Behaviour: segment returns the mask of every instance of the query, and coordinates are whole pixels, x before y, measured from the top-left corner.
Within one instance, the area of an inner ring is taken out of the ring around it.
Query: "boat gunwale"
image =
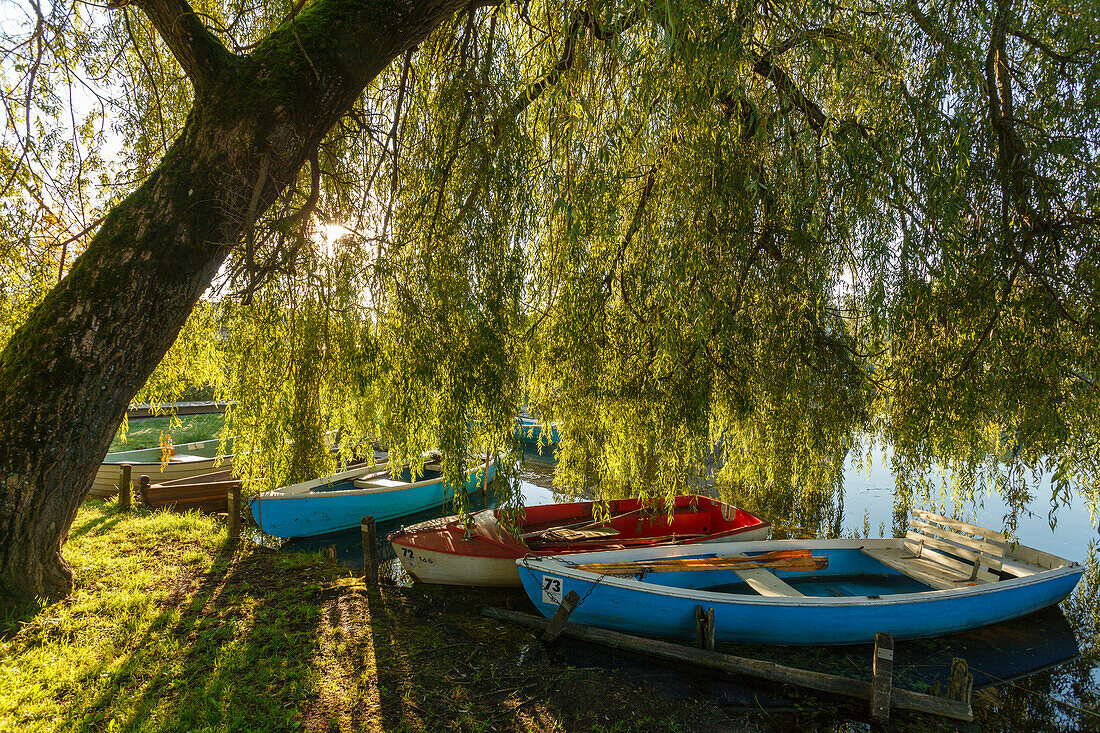
[[[383,464],[360,470],[356,469],[342,472],[323,478],[332,480],[321,484],[318,479],[278,488],[249,497],[250,502],[259,501],[329,498],[388,493],[432,486],[444,482],[442,477],[390,487],[376,487],[363,489],[313,490],[317,487],[348,481],[354,481],[365,473],[385,469],[388,464]],[[303,484],[313,484],[304,490],[296,493],[286,493]],[[482,467],[475,467],[467,470],[467,482],[472,474],[482,471]]]
[[[568,555],[548,556],[529,555],[516,560],[516,565],[531,572],[542,572],[599,586],[607,586],[621,590],[729,605],[749,605],[831,607],[903,605],[996,593],[1000,589],[1012,589],[1041,584],[1070,575],[1082,575],[1085,569],[1081,564],[1061,558],[1066,564],[1052,569],[1038,568],[1037,573],[951,589],[936,589],[874,597],[865,595],[842,597],[812,596],[766,596],[743,593],[729,593],[699,590],[649,583],[632,577],[603,575],[574,568],[566,563]],[[864,547],[882,548],[903,546],[904,540],[899,538],[856,540],[764,540],[772,549],[850,550],[858,551]],[[677,556],[701,555],[699,549],[706,546],[702,544],[678,546],[696,551]],[[583,563],[594,563],[593,552],[575,556]],[[735,548],[742,553],[762,550],[751,547]],[[887,570],[897,572],[884,565]]]
[[[735,512],[739,511],[745,515],[754,519],[755,523],[737,527],[696,539],[674,543],[679,544],[696,546],[723,542],[736,535],[770,529],[771,522],[722,500],[704,496],[681,495],[685,498],[710,500],[711,504],[707,511],[720,510],[727,506]],[[399,542],[404,538],[421,532],[452,533],[464,531],[461,527],[463,515],[452,515],[447,517],[415,523],[395,530],[386,537],[388,541],[402,544],[402,546],[424,550],[429,548]],[[483,535],[473,535],[469,539],[508,549],[515,549],[514,547]],[[578,554],[567,549],[557,553],[554,548],[540,548],[539,556],[559,556],[571,554]],[[558,522],[584,521],[592,517],[582,513],[572,517],[561,518],[553,521]],[[469,514],[470,517],[483,513],[492,513],[494,522],[499,522],[495,508],[478,510]],[[558,507],[564,503],[533,504],[524,509],[538,509],[544,507]],[[586,506],[590,509],[597,502],[565,502],[579,507]],[[508,533],[521,545],[527,546],[525,542],[516,535]],[[448,553],[441,550],[433,550],[439,552],[458,555],[463,553]],[[591,552],[605,552],[610,550],[598,549]],[[435,526],[425,527],[420,525],[433,524],[438,522]]]
[[[151,461],[139,460],[145,456],[132,459],[116,458],[125,454],[148,453],[152,456],[163,453],[163,446],[149,446],[151,447],[116,451],[106,453],[100,465],[120,466],[128,463],[135,466],[142,465],[152,465],[161,463],[160,459]],[[212,438],[198,441],[191,441],[184,443],[173,444],[173,449],[183,454],[188,450],[203,449],[207,444],[214,443],[219,448],[221,444],[220,438]],[[211,457],[199,456],[205,460],[212,460],[231,458],[235,455],[232,451]],[[227,437],[225,445],[232,446],[237,435]],[[197,460],[189,463],[198,463]]]

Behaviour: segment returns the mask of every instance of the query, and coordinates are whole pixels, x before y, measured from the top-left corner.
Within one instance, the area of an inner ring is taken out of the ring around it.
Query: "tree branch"
[[[771,82],[780,96],[786,98],[792,105],[803,113],[815,131],[819,131],[823,128],[826,121],[826,116],[818,104],[807,97],[794,82],[786,71],[772,63],[770,52],[759,58],[753,65],[754,72]]]
[[[192,9],[186,0],[132,0],[134,4],[144,11],[191,81],[197,96],[207,92],[229,64],[232,55],[206,27]],[[115,9],[130,4],[131,0],[111,0],[107,7]]]
[[[548,89],[556,85],[564,73],[572,69],[576,55],[576,49],[582,30],[589,29],[596,40],[604,42],[624,32],[644,18],[641,9],[637,7],[617,22],[605,28],[589,10],[578,12],[571,23],[559,61],[538,80],[530,84],[528,88],[508,105],[494,122],[492,127],[494,138],[499,138],[502,125],[515,119]]]

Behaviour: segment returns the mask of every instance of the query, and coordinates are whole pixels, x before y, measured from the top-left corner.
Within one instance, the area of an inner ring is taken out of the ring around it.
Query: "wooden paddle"
[[[784,550],[764,553],[754,556],[741,556],[702,558],[675,558],[636,562],[578,564],[576,568],[584,571],[608,575],[629,575],[643,573],[676,572],[723,569],[730,569],[734,570],[764,568],[773,570],[806,571],[825,569],[828,565],[828,559],[824,557],[812,557],[809,550]]]

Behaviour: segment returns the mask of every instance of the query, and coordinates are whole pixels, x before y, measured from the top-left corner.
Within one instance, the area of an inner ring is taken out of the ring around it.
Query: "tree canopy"
[[[368,83],[271,206],[247,222],[210,290],[144,395],[169,398],[175,386],[204,379],[239,404],[233,415],[248,474],[274,484],[324,469],[323,433],[338,428],[345,446],[380,437],[402,457],[439,447],[451,478],[466,468],[467,455],[509,444],[513,416],[523,403],[562,429],[558,482],[575,488],[598,481],[604,495],[681,491],[718,459],[721,483],[799,498],[836,492],[844,454],[878,439],[892,444],[900,497],[920,488],[931,463],[948,466],[963,493],[991,483],[1019,504],[1035,470],[1051,472],[1057,500],[1073,488],[1100,498],[1097,162],[1100,8],[1089,0],[952,2],[585,1],[471,3],[440,23]],[[179,47],[156,32],[159,2],[113,3],[108,9],[61,0],[48,8],[35,0],[2,17],[5,124],[0,159],[0,329],[5,339],[66,271],[106,214],[160,163],[190,120],[194,98]],[[201,0],[193,14],[234,59],[250,58],[278,28],[292,57],[295,34],[349,3]],[[342,50],[315,60],[300,41],[300,56],[320,82]],[[402,4],[363,0],[364,13],[401,15]]]

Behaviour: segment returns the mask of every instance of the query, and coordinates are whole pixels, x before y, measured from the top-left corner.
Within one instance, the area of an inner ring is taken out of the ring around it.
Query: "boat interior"
[[[760,562],[758,567],[738,568],[738,562],[753,560],[753,554],[724,553],[721,557],[680,558],[661,570],[656,563],[634,575],[649,583],[709,591],[777,597],[824,596],[873,596],[964,588],[1032,575],[1042,571],[1071,565],[1070,561],[1011,541],[1005,534],[924,511],[913,511],[908,534],[903,539],[868,541],[864,545],[812,551],[818,566],[804,571],[794,567],[790,561]],[[684,564],[677,572],[675,562]]]
[[[703,497],[677,496],[671,517],[662,502],[642,503],[632,500],[616,500],[609,504],[610,519],[604,521],[593,519],[593,506],[586,502],[528,507],[519,527],[519,538],[532,549],[551,550],[557,546],[590,543],[596,547],[617,541],[628,547],[634,541],[645,544],[688,540],[737,529],[759,526],[764,524],[751,514],[726,504]]]

